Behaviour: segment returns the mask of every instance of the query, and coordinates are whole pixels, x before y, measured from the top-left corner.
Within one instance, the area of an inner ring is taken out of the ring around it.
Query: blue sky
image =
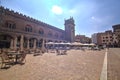
[[[85,35],[89,37],[91,37],[91,34],[99,32],[103,32],[106,30],[112,30],[112,25],[120,23],[120,9],[119,3],[120,5],[120,0],[1,0],[1,2],[0,4],[5,7],[9,8],[13,10],[24,14],[39,20],[49,24],[57,27],[61,29],[64,29],[64,20],[70,18],[71,15],[74,18],[75,22],[75,32],[76,36],[78,34]]]

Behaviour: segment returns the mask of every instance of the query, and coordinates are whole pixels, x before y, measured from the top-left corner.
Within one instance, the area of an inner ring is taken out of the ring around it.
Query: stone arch
[[[25,36],[24,37],[24,43],[23,44],[24,48],[27,48],[29,38]]]
[[[59,36],[61,37],[59,38],[64,39],[64,35],[63,34]]]
[[[56,43],[60,41],[55,40]]]
[[[59,36],[58,33],[55,33],[54,36],[56,38],[60,37]]]
[[[33,37],[29,39],[29,42],[30,48],[36,48],[37,47],[37,43],[38,39]]]
[[[48,40],[48,42],[53,42],[53,40]]]
[[[40,35],[44,35],[44,30],[41,28],[40,27],[38,32]]]
[[[39,48],[43,47],[42,46],[43,39],[42,38],[38,40],[38,44],[37,42]]]
[[[0,34],[0,48],[10,48],[11,39],[13,38],[11,35],[7,34]]]
[[[48,37],[52,37],[53,35],[52,31],[48,31]]]

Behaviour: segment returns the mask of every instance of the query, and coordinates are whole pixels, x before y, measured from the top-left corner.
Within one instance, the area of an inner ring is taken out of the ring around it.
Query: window
[[[39,32],[37,32],[41,35],[44,35],[44,30],[40,28]]]
[[[109,37],[112,38],[112,36]]]
[[[32,26],[28,25],[26,25],[25,30],[27,32],[32,32]]]
[[[6,21],[5,26],[7,28],[12,29],[16,29],[16,24],[14,22],[10,21]]]
[[[55,33],[55,38],[58,38],[58,33]]]
[[[53,37],[51,36],[53,35],[51,31],[49,31],[48,34],[49,37]]]
[[[59,37],[63,39],[65,37],[62,35]]]
[[[107,36],[106,38],[108,38]]]
[[[114,41],[112,39],[109,41]]]
[[[25,31],[27,32],[28,30],[27,29],[29,28],[25,27]]]

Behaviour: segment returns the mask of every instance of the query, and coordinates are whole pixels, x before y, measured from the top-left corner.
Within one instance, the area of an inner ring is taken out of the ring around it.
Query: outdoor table
[[[22,53],[14,51],[10,51],[9,50],[8,55],[12,55],[15,56],[15,64],[19,63],[18,62],[19,55],[23,54]]]
[[[7,51],[10,53],[16,53],[16,51]]]

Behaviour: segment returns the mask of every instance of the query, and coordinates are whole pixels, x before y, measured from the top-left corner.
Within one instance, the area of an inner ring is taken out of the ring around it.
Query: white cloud
[[[76,12],[76,10],[74,9],[68,11],[72,14],[75,14]]]
[[[52,12],[58,15],[62,14],[63,12],[62,8],[56,5],[55,4],[52,8]]]
[[[101,23],[103,20],[100,18],[92,16],[91,19],[93,22],[97,23]]]
[[[99,16],[93,16],[90,18],[90,22],[93,28],[100,31],[100,29],[105,29],[107,27],[112,26],[110,25],[113,19],[113,17],[111,16],[101,16],[103,17]]]

